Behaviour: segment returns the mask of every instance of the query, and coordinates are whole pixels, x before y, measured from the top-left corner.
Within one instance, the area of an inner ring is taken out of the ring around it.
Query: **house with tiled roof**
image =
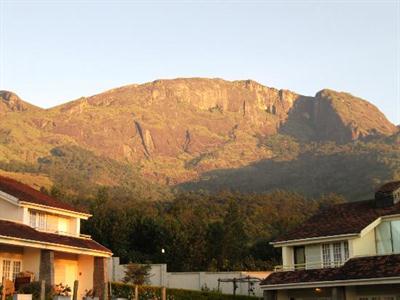
[[[298,227],[272,242],[273,246],[282,249],[282,265],[276,267],[274,272],[261,282],[261,287],[264,292],[264,299],[269,300],[323,299],[330,300],[400,300],[400,181],[385,184],[377,190],[373,200],[338,204],[322,210]]]
[[[91,215],[84,211],[67,204],[12,179],[0,176],[0,277],[15,282],[21,274],[31,274],[31,280],[36,281],[45,280],[49,285],[62,284],[72,287],[75,281],[78,280],[78,298],[82,299],[86,290],[94,290],[97,296],[104,299],[106,289],[107,273],[107,261],[112,255],[111,251],[86,235],[80,233],[81,220],[87,220]]]

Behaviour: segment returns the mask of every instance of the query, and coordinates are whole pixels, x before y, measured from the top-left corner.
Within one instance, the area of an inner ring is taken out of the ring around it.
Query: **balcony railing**
[[[321,261],[312,262],[308,262],[301,264],[281,265],[275,266],[274,271],[277,272],[288,271],[307,270],[314,269],[331,268],[335,268],[343,266],[346,262],[348,260],[340,260],[342,261],[337,261],[325,262],[325,263]]]
[[[70,232],[64,231],[59,230],[58,227],[49,225],[47,225],[43,227],[39,226],[32,227],[35,229],[42,232],[52,233],[62,235],[72,236],[76,236],[78,235],[74,232]]]

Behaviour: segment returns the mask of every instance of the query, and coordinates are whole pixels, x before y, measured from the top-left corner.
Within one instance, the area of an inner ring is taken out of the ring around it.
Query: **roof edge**
[[[282,284],[272,284],[270,285],[261,283],[260,286],[262,290],[272,290],[293,289],[305,288],[320,287],[329,287],[341,285],[341,286],[358,285],[365,285],[367,284],[372,285],[387,284],[400,283],[400,275],[395,277],[388,277],[356,279],[341,280],[325,281],[305,282]]]
[[[10,236],[0,235],[0,239],[13,240],[27,243],[31,243],[41,245],[53,246],[57,247],[70,249],[75,250],[79,250],[90,253],[96,254],[104,254],[101,256],[111,257],[113,254],[110,249],[110,252],[93,249],[80,247],[71,246],[63,244],[53,243],[27,239],[19,238]],[[92,241],[96,242],[93,240],[92,240]],[[35,247],[38,248],[40,247]]]
[[[373,229],[380,224],[381,221],[395,217],[400,217],[399,213],[395,214],[391,214],[380,216],[378,217],[362,229],[360,232],[356,233],[343,234],[330,236],[320,236],[309,238],[297,239],[278,241],[274,242],[274,241],[269,243],[276,247],[287,244],[290,245],[299,243],[304,242],[316,241],[320,240],[323,241],[329,239],[335,239],[345,237],[356,237],[365,234],[365,231],[370,232],[368,231]]]
[[[349,234],[344,234],[328,236],[321,236],[309,238],[298,239],[286,240],[282,241],[270,242],[270,244],[276,247],[287,245],[292,245],[304,242],[312,242],[323,241],[333,239],[339,239],[347,237],[357,237],[361,234],[359,233],[347,233]]]
[[[79,216],[81,216],[86,219],[92,216],[91,214],[79,211],[71,210],[64,209],[51,206],[43,205],[27,201],[20,200],[19,203],[22,206],[42,208],[54,211],[67,213]]]

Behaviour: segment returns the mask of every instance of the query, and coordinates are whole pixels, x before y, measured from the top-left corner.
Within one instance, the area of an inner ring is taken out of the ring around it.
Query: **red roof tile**
[[[17,198],[22,201],[45,206],[81,213],[87,213],[80,209],[75,208],[68,204],[60,201],[50,196],[40,192],[34,189],[27,185],[6,177],[0,176],[0,191],[4,192],[13,196]]]
[[[34,241],[55,244],[80,248],[110,253],[111,255],[111,251],[105,247],[95,241],[91,239],[60,235],[51,233],[47,233],[38,231],[26,225],[9,221],[4,220],[0,220],[0,236],[3,236],[21,239]]]
[[[313,216],[298,227],[274,240],[274,242],[278,242],[287,241],[310,238],[348,234],[358,234],[363,229],[379,217],[389,215],[400,214],[400,203],[390,207],[380,208],[376,208],[374,199],[369,201],[364,201],[347,203],[335,205],[325,209]]]
[[[400,276],[400,254],[394,254],[390,255],[352,258],[341,267],[337,268],[331,268],[282,272],[276,272],[271,274],[261,282],[261,285],[274,285],[296,283],[304,283],[325,281],[348,280],[397,277]]]

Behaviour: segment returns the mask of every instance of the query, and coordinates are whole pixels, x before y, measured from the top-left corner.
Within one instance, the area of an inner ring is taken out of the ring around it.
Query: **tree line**
[[[75,205],[84,206],[94,216],[82,223],[82,232],[91,235],[94,239],[112,250],[115,256],[120,256],[122,263],[167,263],[169,271],[222,271],[245,270],[267,270],[279,263],[280,253],[269,244],[274,238],[298,225],[321,208],[345,200],[337,195],[329,195],[314,199],[295,193],[280,190],[265,194],[243,194],[228,192],[209,194],[203,191],[176,194],[172,201],[152,202],[136,200],[120,199],[109,193],[107,188],[100,188],[96,195],[87,199],[68,197],[59,190],[53,189],[50,193],[57,197],[66,199]]]

